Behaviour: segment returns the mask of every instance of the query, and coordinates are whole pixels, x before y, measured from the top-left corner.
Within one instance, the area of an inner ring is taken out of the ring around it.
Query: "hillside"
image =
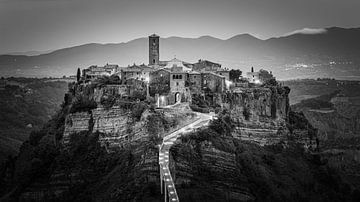
[[[63,96],[67,89],[67,83],[63,82],[48,82],[47,79],[19,78],[7,78],[6,80],[7,84],[4,89],[0,89],[0,163],[9,155],[15,156],[19,150],[21,143],[27,140],[31,130],[36,130],[40,128],[60,109],[60,105],[63,100]]]
[[[172,37],[160,39],[160,60],[169,60],[175,56],[180,59],[189,62],[195,62],[199,59],[206,59],[221,63],[225,66],[231,68],[239,68],[245,72],[252,66],[272,70],[278,79],[332,77],[346,79],[359,79],[360,73],[358,73],[360,49],[360,28],[347,29],[339,28],[328,28],[326,33],[312,35],[298,34],[265,40],[261,40],[247,34],[243,34],[224,40],[208,36],[196,38],[188,38]],[[148,63],[148,43],[147,38],[140,38],[125,43],[113,44],[89,44],[57,50],[50,53],[35,56],[7,55],[0,56],[0,74],[5,75],[30,76],[53,76],[72,75],[78,67],[85,68],[94,64],[103,65],[107,63],[114,63],[124,66],[135,63]]]
[[[1,200],[70,201],[156,201],[163,199],[160,194],[158,146],[162,138],[197,119],[196,114],[187,102],[173,107],[156,109],[151,101],[147,101],[140,97],[121,97],[109,90],[102,79],[88,85],[70,84],[60,111],[41,129],[31,133],[29,140],[24,142],[17,158],[8,159],[0,173]],[[316,149],[313,145],[316,131],[301,114],[289,111],[288,87],[273,86],[248,88],[238,93],[215,93],[207,95],[208,106],[216,108],[221,103],[224,109],[209,123],[208,127],[201,127],[179,137],[170,151],[171,155],[169,166],[182,201],[217,201],[226,199],[232,201],[326,201],[330,200],[347,201],[355,199],[358,187],[354,185],[349,188],[348,181],[327,165],[325,160],[304,150],[310,151]],[[195,100],[192,105],[202,105]]]

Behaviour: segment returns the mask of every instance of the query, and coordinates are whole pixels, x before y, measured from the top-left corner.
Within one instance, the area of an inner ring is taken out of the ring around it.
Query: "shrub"
[[[41,131],[31,131],[30,135],[29,136],[29,140],[30,144],[34,146],[37,145],[38,145],[38,144],[42,137],[46,135],[46,132],[43,130],[39,130]]]
[[[245,106],[244,107],[243,111],[243,115],[245,119],[245,120],[249,120],[251,114],[249,108]]]
[[[147,105],[145,103],[141,102],[134,104],[132,108],[131,115],[134,120],[139,121],[143,113],[147,108]]]
[[[113,95],[110,95],[106,97],[102,97],[100,103],[107,109],[111,108],[116,102],[117,98],[117,97]]]
[[[70,111],[70,113],[81,112],[86,112],[96,108],[97,106],[96,102],[92,99],[90,99],[86,96],[82,95],[78,97],[77,98],[73,104],[72,105]]]
[[[211,122],[209,128],[216,132],[218,134],[224,136],[231,136],[231,134],[234,128],[234,126],[232,123],[232,121],[229,114],[225,111],[221,112],[223,113],[219,113],[218,118],[212,121]]]
[[[277,86],[278,84],[275,78],[270,78],[272,79],[266,80],[265,81],[262,86]]]
[[[146,91],[135,90],[132,95],[132,98],[136,100],[140,100],[142,101],[146,99]]]
[[[210,112],[209,108],[202,108],[196,105],[192,104],[190,104],[190,107],[193,111],[203,113],[209,113]]]

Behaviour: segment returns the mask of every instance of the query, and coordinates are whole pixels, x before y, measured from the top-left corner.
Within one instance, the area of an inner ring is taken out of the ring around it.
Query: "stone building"
[[[181,71],[177,72],[171,72],[170,77],[170,91],[171,93],[180,94],[175,96],[179,96],[180,96],[186,92],[187,91],[186,86],[187,88],[188,79],[188,75],[186,72]],[[176,102],[179,100],[179,97],[177,97]]]
[[[156,80],[158,79],[165,78],[170,78],[170,75],[171,71],[167,69],[161,68],[163,69],[154,70],[154,71],[150,73],[150,83],[151,83]]]
[[[262,84],[272,79],[276,79],[275,78],[270,70],[270,72],[269,72],[263,69],[261,69],[257,72],[254,72],[254,68],[252,66],[251,68],[251,72],[247,72],[246,75],[246,77],[250,83],[258,84]]]
[[[230,79],[230,73],[229,69],[220,69],[215,72],[217,74],[225,77],[225,79],[229,81]]]
[[[107,65],[100,67],[102,66],[93,65],[83,70],[83,78],[87,79],[85,80],[90,80],[95,79],[102,76],[110,76],[114,74],[119,71],[120,71],[120,67],[118,65],[110,64],[105,64]]]
[[[246,77],[250,83],[258,84],[262,83],[261,82],[259,78],[259,72],[254,72],[254,68],[252,66],[251,68],[251,72],[247,72],[246,75]]]
[[[189,75],[189,82],[191,86],[196,86],[201,87],[201,74],[198,72],[196,71],[192,71],[188,73]]]
[[[225,77],[212,72],[203,72],[202,74],[201,72],[202,88],[203,89],[209,89],[213,92],[215,92],[220,93],[225,91],[226,87],[225,81]]]
[[[131,66],[126,67],[128,68],[123,68],[121,71],[121,79],[125,80],[132,79],[130,78],[135,79],[143,81],[149,81],[150,75],[151,72],[155,70],[154,69],[148,66],[144,65],[145,64],[139,65],[134,64]]]
[[[215,72],[221,69],[221,64],[216,63],[206,60],[200,60],[202,59],[198,60],[198,62],[193,64],[193,70],[196,71],[200,72],[202,71],[206,71]]]

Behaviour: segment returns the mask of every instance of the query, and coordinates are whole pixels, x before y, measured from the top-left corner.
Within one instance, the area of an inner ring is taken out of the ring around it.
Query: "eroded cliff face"
[[[346,185],[336,178],[336,174],[329,171],[327,166],[313,163],[311,157],[305,155],[302,151],[301,147],[296,147],[284,148],[280,146],[262,146],[230,137],[223,137],[219,138],[215,136],[204,137],[198,134],[189,134],[189,137],[180,139],[171,149],[171,160],[174,164],[170,167],[176,186],[180,201],[328,201],[349,200],[351,197],[348,190],[344,189]]]
[[[74,133],[78,133],[84,131],[89,131],[90,127],[89,128],[90,124],[89,123],[92,117],[91,113],[87,112],[78,112],[76,113],[68,114],[65,120],[65,126],[63,138],[63,143],[66,144],[69,142],[70,134]]]
[[[286,122],[288,118],[289,110],[289,100],[288,95],[290,91],[287,87],[282,87],[262,88],[241,88],[236,92],[224,94],[222,98],[222,103],[223,107],[230,112],[230,117],[236,128],[233,134],[234,137],[244,140],[252,141],[262,145],[273,144],[278,142],[285,138],[285,137],[288,132],[286,126]]]
[[[356,114],[350,117],[347,117],[343,115],[336,110],[332,110],[328,112],[327,111],[313,110],[303,110],[306,117],[314,126],[314,127],[318,128],[320,132],[319,137],[324,140],[338,138],[349,138],[354,137],[360,135],[360,111]]]

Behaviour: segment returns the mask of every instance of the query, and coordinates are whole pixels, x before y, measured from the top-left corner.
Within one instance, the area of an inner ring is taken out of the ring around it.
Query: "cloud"
[[[311,35],[318,34],[322,34],[327,32],[327,30],[323,28],[303,28],[303,29],[292,31],[294,32],[290,32],[283,35],[286,36],[288,36],[296,34],[302,34]]]

